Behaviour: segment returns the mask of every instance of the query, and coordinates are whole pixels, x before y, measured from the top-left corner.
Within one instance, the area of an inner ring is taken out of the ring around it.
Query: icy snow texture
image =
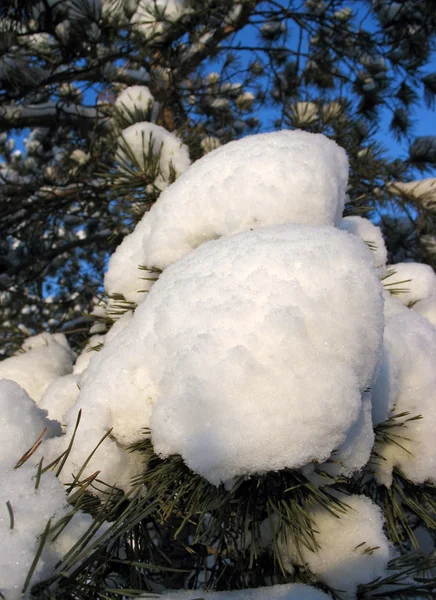
[[[147,38],[158,37],[170,24],[175,22],[183,16],[189,9],[185,0],[140,0],[136,11],[131,19],[131,23],[133,30]]]
[[[153,183],[160,189],[164,189],[169,183],[171,174],[170,165],[171,163],[177,177],[186,171],[191,163],[188,149],[177,136],[160,126],[153,123],[145,122],[140,122],[132,125],[123,130],[118,141],[118,147],[116,155],[116,159],[120,163],[119,168],[122,173],[126,164],[130,165],[131,161],[126,150],[133,154],[140,168],[145,168],[144,157],[144,153],[147,158],[150,142],[152,146],[153,153],[157,155],[160,151],[160,174]]]
[[[150,211],[146,213],[131,235],[126,237],[111,258],[105,280],[106,291],[110,294],[116,292],[122,293],[129,300],[141,302],[145,295],[137,290],[146,289],[152,284],[139,280],[145,273],[138,270],[138,265],[155,266],[163,269],[206,241],[250,229],[289,222],[317,225],[338,225],[341,220],[348,177],[348,160],[344,150],[323,135],[297,131],[281,131],[272,133],[250,136],[217,148],[194,163],[184,175],[163,192]]]
[[[78,403],[88,421],[87,411],[107,410],[114,435],[124,446],[143,438],[142,428],[149,426],[153,403],[152,432],[156,451],[164,456],[179,452],[192,469],[216,484],[235,476],[303,465],[312,460],[327,460],[332,450],[344,442],[350,428],[360,416],[362,393],[371,381],[379,357],[383,322],[381,289],[368,247],[358,238],[334,228],[299,225],[284,225],[244,232],[207,243],[164,270],[127,327],[93,359],[87,371]]]
[[[331,597],[320,590],[314,587],[302,584],[287,584],[285,585],[278,585],[253,589],[216,592],[207,592],[195,590],[165,593],[156,597],[161,600],[198,600],[202,599],[219,600],[327,600]],[[146,598],[146,596],[140,596],[139,598]]]
[[[0,363],[0,378],[10,379],[16,382],[25,389],[32,399],[38,402],[51,381],[57,377],[71,373],[74,355],[69,347],[64,335],[44,333],[28,338],[22,346],[23,353],[6,359]]]
[[[436,295],[432,295],[423,300],[418,301],[413,305],[412,309],[419,314],[427,319],[431,323],[436,327]]]
[[[385,410],[385,419],[388,415],[386,409],[395,407],[394,413],[399,414],[408,411],[410,417],[422,415],[422,420],[409,422],[406,426],[397,429],[393,432],[410,440],[404,439],[399,441],[408,453],[396,444],[379,444],[377,450],[385,459],[378,462],[377,477],[380,482],[390,486],[392,470],[396,465],[413,483],[423,483],[426,479],[436,483],[436,446],[434,442],[436,435],[436,328],[414,311],[403,306],[394,298],[385,300],[385,320],[384,343],[386,362],[381,372],[382,382],[373,387],[373,405],[380,414],[373,422],[381,421],[382,409],[377,407],[378,402]],[[389,406],[386,406],[386,396],[378,392],[382,390],[385,395],[385,389],[389,390],[388,400]],[[404,418],[395,420],[400,423]]]
[[[341,513],[339,519],[328,511],[320,507],[310,511],[314,524],[317,540],[321,548],[314,552],[307,549],[304,545],[300,545],[300,550],[303,560],[320,581],[337,590],[343,591],[340,597],[354,599],[357,586],[387,575],[386,570],[388,563],[393,557],[393,548],[383,532],[383,517],[381,509],[365,496],[351,495],[353,496],[342,496],[341,500],[349,507],[345,514]],[[287,543],[282,539],[280,543],[284,567],[292,573],[293,570],[292,562],[301,564],[301,559],[292,541],[291,536],[287,536]],[[378,547],[371,553],[364,553],[365,548]]]
[[[368,219],[357,216],[344,217],[339,226],[341,229],[358,236],[369,245],[373,253],[374,263],[379,272],[379,276],[382,277],[386,274],[387,251],[381,229],[372,223]]]
[[[144,111],[151,110],[152,117],[155,116],[157,105],[154,100],[154,98],[147,86],[142,86],[136,85],[134,86],[128,87],[119,94],[115,102],[115,108],[126,117],[130,118],[131,115],[135,115],[137,110]]]
[[[396,271],[386,281],[391,289],[399,288],[403,291],[395,295],[399,301],[406,305],[428,298],[429,296],[436,295],[436,275],[431,267],[425,264],[412,262],[406,262],[402,263],[397,263],[393,265],[389,265],[389,269]]]

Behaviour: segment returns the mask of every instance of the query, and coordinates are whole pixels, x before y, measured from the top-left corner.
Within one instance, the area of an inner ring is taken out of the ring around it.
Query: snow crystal
[[[387,251],[381,229],[365,218],[358,216],[352,216],[343,218],[339,225],[340,229],[344,230],[356,235],[368,244],[373,252],[374,263],[379,272],[379,276],[382,277],[386,274]]]
[[[358,238],[335,228],[285,225],[245,232],[201,245],[164,271],[126,327],[89,365],[78,402],[85,414],[101,405],[109,414],[114,437],[125,446],[143,438],[142,428],[149,426],[153,403],[152,431],[156,451],[163,456],[179,452],[192,469],[216,484],[238,475],[301,466],[312,460],[325,460],[345,439],[348,431],[360,415],[362,393],[372,380],[382,338],[382,294],[369,249]]]
[[[25,389],[32,399],[38,402],[51,381],[57,377],[71,373],[74,355],[69,347],[64,334],[53,334],[44,333],[26,339],[21,349],[23,353],[8,358],[0,363],[0,378],[12,379]]]
[[[302,560],[320,581],[337,590],[343,591],[342,598],[355,599],[357,586],[387,575],[386,571],[388,563],[394,556],[393,548],[383,532],[384,519],[381,509],[368,498],[356,495],[340,497],[348,508],[345,514],[341,513],[339,519],[325,508],[319,507],[310,511],[320,548],[314,553],[301,544],[298,552],[290,535],[279,543],[285,568],[289,571],[293,572],[293,563],[301,564]],[[370,548],[374,548],[372,553],[364,551]]]
[[[436,295],[432,295],[422,300],[417,302],[412,306],[412,310],[413,310],[425,318],[436,327]]]
[[[198,600],[202,599],[219,600],[327,600],[331,597],[320,590],[314,587],[302,584],[287,584],[253,589],[215,592],[207,592],[196,590],[172,592],[156,596],[161,600]],[[146,596],[139,596],[139,598],[146,598]]]
[[[164,189],[169,184],[173,169],[176,178],[186,171],[190,164],[189,151],[179,138],[162,127],[153,123],[141,122],[132,125],[123,130],[119,139],[116,159],[120,163],[119,168],[122,173],[127,166],[132,164],[131,155],[134,155],[135,162],[134,167],[143,169],[147,167],[146,162],[150,144],[154,155],[160,154],[159,165],[160,172],[153,184],[160,189]]]
[[[146,111],[151,110],[152,118],[156,116],[157,105],[154,100],[154,98],[147,86],[134,85],[136,86],[127,87],[119,94],[115,102],[115,108],[125,117],[130,118],[130,116],[134,116],[137,110]]]
[[[341,220],[348,177],[348,161],[344,150],[323,135],[297,131],[282,131],[250,136],[218,148],[198,160],[175,183],[165,190],[131,235],[126,237],[111,258],[105,281],[107,293],[120,292],[129,300],[140,302],[145,296],[135,292],[150,287],[150,283],[139,281],[145,274],[138,271],[138,265],[153,266],[164,268],[204,242],[241,231],[265,226],[290,222],[317,225],[338,225]]]
[[[425,264],[412,262],[406,262],[402,263],[397,263],[393,265],[389,265],[389,270],[395,272],[385,280],[389,285],[389,289],[398,291],[396,297],[406,306],[415,302],[428,298],[429,296],[436,295],[436,274],[430,266]]]
[[[407,418],[422,415],[422,419],[409,422],[394,430],[395,434],[402,437],[400,443],[405,449],[394,443],[382,443],[377,445],[377,452],[385,458],[377,464],[377,479],[386,485],[391,483],[392,470],[396,465],[413,483],[423,483],[426,479],[436,483],[436,448],[434,441],[436,434],[436,372],[434,368],[436,356],[436,328],[425,319],[415,312],[403,306],[394,298],[387,298],[385,302],[385,319],[384,346],[387,357],[386,366],[379,376],[386,380],[373,388],[373,406],[380,402],[385,408],[394,408],[393,413],[398,414],[408,412],[409,416],[395,419],[395,423],[402,423]],[[385,407],[386,399],[377,390],[390,390],[389,406]],[[374,422],[380,421],[381,415]]]

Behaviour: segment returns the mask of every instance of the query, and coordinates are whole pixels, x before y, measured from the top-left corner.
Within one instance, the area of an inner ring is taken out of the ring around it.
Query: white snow
[[[379,276],[382,277],[386,274],[387,251],[381,229],[375,225],[368,219],[358,216],[350,216],[342,219],[339,228],[357,236],[367,243],[373,252],[374,263],[379,272]]]
[[[384,281],[389,284],[389,289],[399,289],[400,293],[395,294],[396,298],[406,306],[429,297],[436,295],[436,275],[432,268],[427,264],[411,262],[403,262],[388,266],[389,270],[395,272]]]
[[[80,379],[78,374],[70,374],[52,380],[48,387],[45,391],[38,403],[39,407],[47,411],[50,418],[62,423],[64,416],[67,412],[75,403],[80,390],[79,385]]]
[[[44,549],[26,593],[22,596],[22,589],[38,548],[40,539],[49,519],[54,523],[72,511],[68,505],[64,487],[51,471],[42,474],[37,488],[35,463],[40,460],[42,453],[38,450],[38,456],[30,458],[18,468],[14,468],[19,460],[28,452],[47,427],[45,438],[61,433],[58,424],[48,420],[45,412],[38,408],[21,387],[15,382],[3,379],[0,382],[0,436],[2,440],[2,452],[0,456],[0,477],[2,484],[0,488],[0,591],[6,600],[17,600],[29,597],[31,585],[50,575],[54,566],[76,540],[75,533],[83,532],[85,525],[90,523],[90,517],[79,513],[74,517],[65,534],[61,534],[54,545],[49,539]],[[6,505],[8,501],[13,515],[13,521]]]
[[[294,564],[301,564],[302,560],[320,581],[341,592],[341,598],[355,599],[357,586],[387,575],[386,571],[388,563],[394,556],[394,550],[383,531],[384,518],[381,509],[365,496],[352,495],[350,496],[341,496],[341,500],[349,507],[345,514],[341,513],[339,520],[334,514],[321,507],[310,510],[310,514],[313,519],[317,542],[321,546],[315,553],[300,544],[301,557],[289,534],[286,540],[282,539],[280,543],[284,566],[292,573]],[[370,547],[375,548],[372,553],[364,551]]]
[[[371,411],[372,405],[370,392],[365,392],[362,399],[362,403],[358,419],[350,429],[344,442],[331,456],[331,461],[317,465],[312,464],[303,469],[303,474],[311,481],[319,485],[324,485],[331,484],[333,480],[340,476],[344,476],[348,477],[360,470],[366,465],[370,458],[372,449],[374,444],[374,435]]]
[[[196,590],[170,592],[155,597],[161,600],[204,600],[244,600],[327,600],[331,597],[320,590],[314,587],[302,584],[286,584],[253,589],[217,592],[208,592]],[[138,596],[145,600],[146,596]]]
[[[35,490],[35,476],[36,472],[33,467],[25,465],[17,470],[5,470],[1,464],[2,485],[0,489],[0,591],[7,600],[18,600],[22,598],[21,592],[27,575],[39,545],[39,537],[43,532],[49,518],[59,519],[66,514],[66,495],[63,487],[53,473],[47,472],[41,479],[39,487]],[[44,553],[36,568],[32,580],[32,584],[50,575],[53,568],[60,557],[49,551]],[[14,528],[10,529],[10,521],[6,505],[8,501],[12,507],[14,518]],[[28,590],[24,598],[30,598]]]
[[[426,298],[422,300],[418,301],[412,306],[412,310],[413,310],[425,318],[436,327],[436,295],[431,295]]]
[[[53,334],[43,333],[27,339],[21,348],[22,352],[0,362],[0,378],[12,379],[25,389],[32,399],[38,402],[51,381],[57,377],[71,373],[74,356],[63,334]]]
[[[99,346],[104,343],[105,339],[104,335],[95,334],[89,338],[88,342],[83,350],[77,358],[73,368],[73,375],[79,375],[87,368],[90,361],[96,353]]]
[[[115,107],[125,118],[129,118],[135,115],[135,112],[139,110],[144,111],[150,110],[152,117],[156,115],[156,110],[158,106],[148,87],[146,86],[135,85],[126,88],[119,94],[115,102]]]
[[[422,414],[422,420],[413,421],[392,431],[403,438],[397,441],[405,450],[395,443],[377,445],[377,452],[386,459],[378,461],[377,478],[379,482],[390,486],[392,470],[396,465],[413,483],[422,483],[428,480],[436,483],[436,448],[434,441],[436,430],[436,372],[434,367],[436,358],[436,328],[426,319],[415,312],[403,306],[394,298],[387,298],[385,302],[385,321],[384,344],[386,356],[384,368],[381,372],[382,382],[377,384],[372,391],[376,413],[380,413],[373,421],[378,422],[387,419],[386,409],[393,408],[392,413],[399,414],[408,411],[411,418]],[[380,389],[385,394],[385,390],[389,390],[389,406],[386,406],[386,396],[378,393]],[[396,419],[399,424],[408,417]],[[385,419],[381,419],[384,410]]]
[[[250,136],[218,148],[198,160],[177,181],[164,191],[149,212],[145,214],[133,233],[125,238],[111,258],[105,280],[106,291],[110,294],[116,292],[122,293],[129,300],[141,302],[145,296],[137,290],[150,288],[150,283],[140,281],[137,277],[146,276],[138,270],[138,265],[153,266],[164,268],[206,241],[250,229],[289,222],[316,225],[339,225],[342,215],[348,178],[348,160],[343,149],[323,135],[296,131],[282,131]]]
[[[59,424],[49,420],[45,411],[40,409],[22,388],[16,382],[6,379],[0,379],[0,437],[2,441],[2,449],[0,460],[2,468],[12,469],[18,461],[33,445],[46,428],[47,430],[44,437],[47,438],[60,433]]]
[[[154,446],[160,455],[180,453],[191,468],[216,484],[238,475],[301,466],[314,459],[324,461],[343,441],[360,414],[363,392],[370,383],[379,357],[383,322],[381,289],[368,247],[356,237],[331,227],[312,227],[305,225],[286,225],[249,231],[205,244],[166,269],[138,309],[127,327],[100,351],[87,370],[78,404],[85,413],[103,406],[116,439],[126,446],[142,438],[142,428],[152,425]]]
[[[158,40],[161,34],[173,23],[174,23],[184,15],[190,11],[188,4],[185,0],[139,0],[136,11],[132,17],[131,22],[133,30],[147,38],[153,38]]]
[[[188,149],[178,137],[161,126],[147,122],[140,122],[132,125],[123,130],[118,140],[118,146],[116,158],[119,164],[119,169],[121,173],[132,165],[131,154],[135,157],[135,168],[145,169],[150,145],[153,155],[157,156],[160,152],[159,163],[159,174],[153,182],[155,186],[162,190],[169,185],[171,174],[171,164],[177,178],[187,170],[191,162]]]

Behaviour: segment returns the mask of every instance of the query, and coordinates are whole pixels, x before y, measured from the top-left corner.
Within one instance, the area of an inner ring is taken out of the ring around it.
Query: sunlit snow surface
[[[206,241],[250,229],[285,223],[302,223],[314,225],[338,225],[341,220],[348,177],[348,161],[345,151],[334,142],[322,135],[296,131],[281,131],[273,133],[254,135],[218,148],[194,163],[175,183],[165,190],[131,235],[127,236],[111,257],[105,280],[106,291],[110,294],[120,292],[129,300],[141,302],[145,295],[137,292],[151,286],[149,282],[140,279],[146,275],[138,269],[139,264],[163,269]]]

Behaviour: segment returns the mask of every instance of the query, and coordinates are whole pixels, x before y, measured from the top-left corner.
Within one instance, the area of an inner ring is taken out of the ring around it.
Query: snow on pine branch
[[[77,472],[86,480],[98,472],[101,480],[130,495],[132,478],[141,479],[150,467],[141,452],[130,452],[132,445],[152,444],[156,460],[172,462],[177,456],[187,473],[223,494],[242,481],[278,472],[296,472],[313,491],[363,473],[376,486],[390,487],[398,469],[414,484],[436,483],[436,452],[433,440],[436,423],[436,329],[430,318],[436,297],[436,276],[427,266],[408,263],[399,266],[396,280],[380,230],[362,217],[342,217],[348,178],[348,159],[343,149],[324,136],[295,130],[254,136],[216,148],[192,165],[177,137],[162,139],[162,156],[182,164],[177,181],[167,187],[152,208],[112,255],[106,276],[106,289],[112,298],[106,309],[96,309],[101,322],[76,362],[63,336],[43,336],[27,340],[20,354],[1,362],[0,374],[24,387],[1,380],[6,416],[3,437],[9,440],[2,458],[15,516],[28,511],[27,499],[15,494],[15,480],[21,476],[35,507],[46,492],[59,499],[44,513],[47,519],[63,512],[66,497],[43,486],[61,486],[52,478],[34,493],[31,475],[43,455],[48,462],[68,451],[68,468],[58,475],[67,484]],[[340,598],[356,598],[359,586],[387,576],[389,564],[395,553],[383,529],[384,515],[371,499],[354,494],[343,497],[332,487],[331,497],[350,505],[347,515],[333,515],[326,505],[304,505],[315,545],[302,547],[291,530],[274,531],[274,519],[269,519],[270,541],[290,577],[296,570],[309,569],[311,581],[339,591]],[[9,422],[22,411],[26,440],[55,418],[57,429],[35,451],[17,473],[10,469],[17,457],[18,421]],[[319,589],[290,586],[210,594],[210,598],[324,598]],[[28,557],[35,548],[35,540],[45,529],[41,518],[27,528],[20,543]],[[406,432],[403,436],[374,436],[374,428],[396,419]],[[22,583],[18,569],[10,570],[8,559],[0,569],[13,573],[3,594]],[[10,517],[2,520],[4,555],[8,557]],[[154,135],[155,124],[141,123],[132,127]],[[122,306],[108,334],[103,323],[113,323],[117,302]]]

